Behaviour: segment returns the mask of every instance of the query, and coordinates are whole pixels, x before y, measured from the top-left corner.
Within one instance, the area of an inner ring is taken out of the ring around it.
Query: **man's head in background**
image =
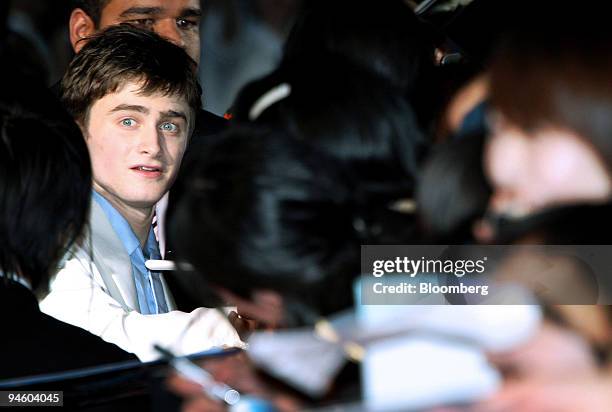
[[[128,24],[152,31],[164,38],[184,49],[195,62],[199,64],[200,48],[199,27],[201,16],[200,0],[73,0],[73,8],[70,18],[69,25],[70,41],[75,52],[79,52],[83,46],[86,38],[109,26],[121,24]]]
[[[197,82],[195,64],[183,50],[149,31],[123,25],[109,28],[92,37],[72,61],[61,83],[63,102],[83,131],[92,160],[94,189],[103,196],[120,212],[127,213],[135,209],[149,210],[167,191],[175,178],[195,122],[195,113],[199,110],[201,90]]]
[[[485,170],[494,189],[490,204],[491,211],[517,218],[549,208],[580,204],[601,204],[612,200],[612,83],[609,78],[612,62],[608,52],[612,34],[598,1],[582,10],[555,2],[555,18],[545,31],[541,30],[542,15],[548,16],[548,9],[541,14],[532,14],[516,29],[506,35],[490,66],[490,136],[485,147]],[[576,21],[588,21],[593,30],[582,30],[576,27]]]

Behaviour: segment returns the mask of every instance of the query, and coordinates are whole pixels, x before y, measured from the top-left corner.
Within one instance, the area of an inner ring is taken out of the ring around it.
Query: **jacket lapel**
[[[129,256],[125,250],[121,241],[116,234],[103,210],[96,202],[92,200],[91,205],[91,231],[94,262],[97,266],[110,295],[125,307],[135,310],[139,310],[131,263]]]

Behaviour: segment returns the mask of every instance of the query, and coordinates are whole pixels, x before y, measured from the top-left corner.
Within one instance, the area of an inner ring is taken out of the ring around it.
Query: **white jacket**
[[[67,323],[80,327],[136,355],[142,361],[151,361],[160,357],[153,347],[155,343],[171,349],[178,354],[190,354],[221,346],[244,346],[235,330],[230,324],[223,312],[215,309],[199,308],[189,313],[177,311],[173,300],[165,282],[164,290],[170,312],[165,314],[143,315],[137,312],[138,304],[130,259],[102,209],[96,202],[91,201],[90,232],[81,246],[70,252],[68,259],[52,282],[50,293],[40,303],[41,310],[45,313]]]

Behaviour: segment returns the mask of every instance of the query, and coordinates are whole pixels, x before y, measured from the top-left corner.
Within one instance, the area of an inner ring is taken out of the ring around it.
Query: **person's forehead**
[[[179,15],[183,12],[189,10],[200,10],[200,0],[110,0],[104,7],[101,12],[102,17],[118,17],[131,9],[159,9],[159,10],[169,14]]]
[[[141,106],[148,109],[152,112],[160,112],[172,110],[181,112],[185,111],[187,116],[189,106],[185,97],[177,94],[166,94],[162,91],[149,93],[144,93],[142,87],[142,83],[134,82],[130,81],[120,87],[115,91],[107,94],[97,101],[103,106],[111,110],[117,107],[132,107]]]

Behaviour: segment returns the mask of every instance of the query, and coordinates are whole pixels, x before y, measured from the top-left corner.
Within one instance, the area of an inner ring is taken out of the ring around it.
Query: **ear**
[[[92,19],[86,12],[79,8],[77,8],[72,11],[69,22],[69,29],[70,41],[73,49],[77,54],[84,45],[83,39],[90,36],[96,32],[96,27]]]

